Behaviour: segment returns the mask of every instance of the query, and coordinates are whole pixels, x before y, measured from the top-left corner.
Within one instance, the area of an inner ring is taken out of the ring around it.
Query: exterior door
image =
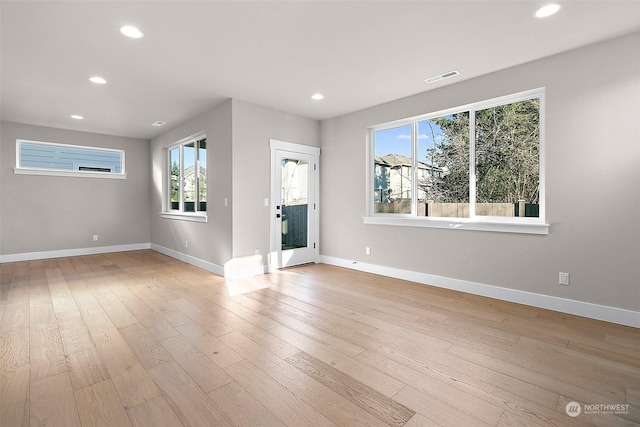
[[[313,154],[320,149],[275,141],[272,141],[272,196],[271,200],[272,218],[272,244],[270,260],[270,269],[275,269],[315,262],[317,258],[318,249],[317,242],[317,220],[318,204],[316,199],[317,195],[318,154]]]

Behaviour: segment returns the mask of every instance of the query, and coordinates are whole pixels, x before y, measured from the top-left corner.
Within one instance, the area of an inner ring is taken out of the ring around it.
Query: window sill
[[[160,216],[165,219],[179,220],[205,223],[209,220],[207,216],[202,214],[195,214],[176,212],[160,212]]]
[[[370,216],[363,217],[364,224],[379,225],[385,225],[432,228],[462,230],[517,233],[545,235],[549,235],[549,224],[539,223],[524,223],[488,221],[475,221],[460,219],[439,219],[408,217]]]
[[[14,168],[14,174],[36,175],[45,176],[77,177],[87,178],[118,179],[126,179],[126,173],[95,172],[87,171],[71,171],[55,170],[43,169],[21,168]]]

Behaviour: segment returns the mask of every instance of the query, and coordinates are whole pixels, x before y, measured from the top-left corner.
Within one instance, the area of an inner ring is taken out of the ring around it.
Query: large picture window
[[[204,213],[207,209],[207,164],[206,153],[207,145],[206,136],[202,135],[196,138],[192,138],[168,149],[169,193],[168,203],[171,212],[188,213]]]
[[[370,207],[371,216],[392,218],[441,219],[462,222],[497,222],[531,224],[544,223],[544,189],[542,156],[543,148],[543,90],[536,90],[374,127],[370,129],[372,164]]]

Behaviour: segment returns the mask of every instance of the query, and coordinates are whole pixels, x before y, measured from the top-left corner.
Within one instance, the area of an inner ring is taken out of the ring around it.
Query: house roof
[[[375,163],[380,164],[386,165],[390,167],[399,166],[412,166],[411,158],[403,155],[391,153],[381,157],[375,156]],[[437,170],[442,170],[442,168],[418,161],[416,166],[420,169]]]

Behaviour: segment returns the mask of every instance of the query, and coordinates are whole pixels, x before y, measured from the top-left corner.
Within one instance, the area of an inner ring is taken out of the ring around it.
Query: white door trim
[[[274,139],[270,139],[269,143],[270,151],[270,237],[270,251],[267,259],[268,265],[268,271],[271,272],[281,268],[280,259],[281,248],[279,248],[277,243],[276,210],[276,205],[279,201],[280,194],[279,189],[274,188],[276,180],[275,174],[281,171],[274,167],[276,160],[276,151],[286,151],[314,156],[316,167],[312,172],[315,176],[314,183],[314,194],[316,206],[313,224],[315,239],[314,258],[313,262],[318,262],[319,258],[319,215],[320,209],[319,186],[320,158],[320,148],[311,146],[298,144]]]

